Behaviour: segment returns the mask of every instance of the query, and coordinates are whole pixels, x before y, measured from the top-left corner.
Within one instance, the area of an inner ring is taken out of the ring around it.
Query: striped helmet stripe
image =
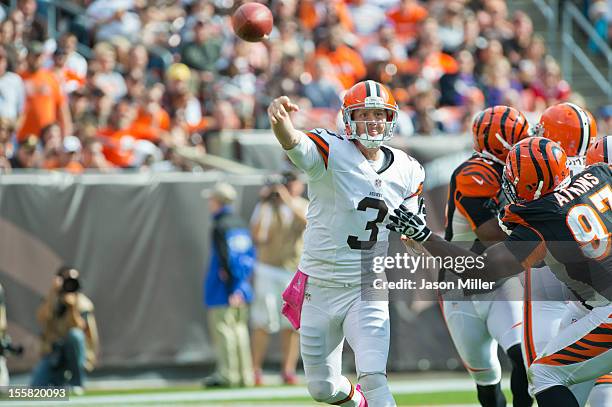
[[[544,163],[548,171],[549,180],[547,188],[550,189],[553,187],[554,178],[552,172],[551,164],[547,159]],[[546,151],[547,145],[550,143],[545,139],[541,139],[539,145],[539,149],[542,155],[544,156],[546,155]],[[552,159],[556,159],[554,155],[552,155]]]
[[[372,81],[369,80],[365,83],[367,83],[367,96],[379,96],[377,93],[377,91],[375,83]]]
[[[532,139],[527,147],[527,149],[533,165],[535,169],[538,181],[539,180],[545,181],[544,180],[544,174],[541,167],[536,158],[534,152],[534,143],[537,142],[533,139]],[[543,155],[546,153],[540,151],[540,154]]]
[[[502,136],[504,140],[508,141],[507,135],[506,132],[506,125],[505,125],[511,111],[512,110],[508,107],[507,107],[502,115],[500,124],[501,136]]]
[[[604,162],[610,164],[610,158],[612,158],[612,143],[609,143],[609,139],[606,136],[603,140],[604,146],[603,144],[604,156]]]
[[[590,128],[589,117],[583,109],[576,105],[571,103],[567,103],[577,114],[581,129],[581,139],[580,144],[578,150],[578,156],[582,156],[585,155],[589,145],[590,137]]]
[[[516,148],[515,151],[516,170],[515,174],[515,178],[518,179],[521,174],[520,175],[520,171],[521,153],[521,148]]]

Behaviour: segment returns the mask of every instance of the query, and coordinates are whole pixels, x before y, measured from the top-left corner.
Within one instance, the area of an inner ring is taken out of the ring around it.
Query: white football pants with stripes
[[[559,331],[529,368],[529,373],[535,387],[535,393],[537,394],[551,387],[560,385],[567,387],[580,383],[592,383],[599,377],[608,373],[612,367],[612,306],[596,307],[579,319],[565,327],[562,327]]]
[[[301,353],[309,392],[315,400],[332,404],[347,406],[359,406],[359,393],[354,391],[353,385],[341,373],[343,343],[345,338],[354,352],[358,380],[370,407],[387,407],[396,405],[388,387],[386,376],[386,366],[389,348],[390,336],[388,301],[362,301],[362,290],[360,286],[346,286],[309,277],[306,287],[301,317],[300,339]],[[352,399],[346,400],[351,395]]]
[[[550,341],[557,336],[559,330],[586,315],[589,311],[578,303],[570,302],[574,297],[564,284],[555,277],[548,266],[525,271],[525,286],[522,348],[524,353],[524,359],[528,369],[543,351]],[[612,401],[612,386],[607,377],[602,377],[597,387],[591,390],[593,385],[592,381],[571,385],[570,389],[581,406],[586,404],[588,397],[591,407],[603,407],[612,404],[605,404],[608,400]],[[529,390],[533,396],[535,390],[532,380]],[[593,393],[589,398],[589,392]]]
[[[444,293],[440,297],[440,303],[445,321],[456,349],[470,375],[478,385],[485,386],[498,383],[501,379],[501,367],[497,354],[498,343],[506,351],[511,347],[520,343],[521,339],[522,303],[518,300],[522,292],[522,286],[518,277],[512,277],[501,284],[496,290],[486,293],[473,295],[466,297],[461,290],[454,290]]]

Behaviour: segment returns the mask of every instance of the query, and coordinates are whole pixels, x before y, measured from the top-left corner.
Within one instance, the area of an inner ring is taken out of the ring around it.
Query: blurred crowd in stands
[[[230,14],[239,4],[231,0],[67,0],[52,29],[46,25],[52,8],[48,1],[18,0],[4,2],[7,7],[0,9],[0,169],[31,168],[64,169],[78,174],[89,167],[108,172],[120,167],[161,171],[195,169],[176,152],[186,145],[205,152],[208,136],[221,130],[268,128],[266,108],[271,99],[284,93],[297,101],[302,110],[294,120],[299,127],[336,127],[342,92],[363,78],[375,79],[391,87],[402,110],[396,134],[400,136],[465,133],[476,111],[495,104],[507,104],[535,115],[549,105],[565,100],[587,105],[563,78],[559,63],[548,54],[544,38],[535,34],[531,17],[521,10],[510,14],[505,0],[266,0],[274,14],[275,26],[268,41],[248,44],[233,35]],[[581,2],[598,32],[610,44],[610,4],[605,0]],[[612,106],[592,110],[599,116],[600,134],[612,133]]]

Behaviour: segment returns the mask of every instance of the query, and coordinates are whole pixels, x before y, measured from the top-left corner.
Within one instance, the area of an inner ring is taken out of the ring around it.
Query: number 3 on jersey
[[[365,230],[371,230],[368,240],[363,241],[358,239],[358,237],[353,235],[348,236],[347,243],[351,249],[360,250],[369,250],[374,246],[377,240],[379,228],[377,224],[383,221],[388,212],[388,208],[386,204],[383,200],[377,199],[371,197],[367,197],[358,202],[357,210],[364,211],[369,208],[377,209],[378,213],[375,219],[367,222],[365,226]]]
[[[610,241],[610,233],[607,226],[605,224],[610,222],[610,216],[605,216],[606,223],[602,218],[598,213],[604,213],[612,208],[612,188],[608,185],[588,197],[597,211],[592,206],[585,204],[579,204],[570,209],[567,215],[567,223],[576,241],[580,244],[583,254],[587,257],[594,259],[598,259],[607,255],[609,251]]]

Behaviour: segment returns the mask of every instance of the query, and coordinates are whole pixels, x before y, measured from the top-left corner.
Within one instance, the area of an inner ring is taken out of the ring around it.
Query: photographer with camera
[[[42,357],[32,374],[32,386],[60,386],[69,385],[75,394],[82,393],[86,372],[93,370],[98,349],[98,337],[97,328],[93,312],[94,306],[90,299],[82,293],[79,278],[79,271],[72,267],[64,266],[58,270],[49,294],[38,310],[37,317],[42,329],[41,346]]]
[[[282,299],[281,294],[290,282],[297,267],[302,248],[302,236],[305,229],[308,201],[302,197],[305,187],[303,182],[292,172],[284,172],[280,178],[267,183],[260,193],[261,198],[255,209],[251,219],[252,234],[257,248],[258,258],[254,280],[255,294],[252,309],[253,345],[253,355],[255,374],[255,384],[262,385],[262,366],[268,343],[270,333],[281,332],[282,370],[281,374],[284,384],[297,384],[297,379],[295,373],[299,348],[299,337],[287,320],[281,316]]]

